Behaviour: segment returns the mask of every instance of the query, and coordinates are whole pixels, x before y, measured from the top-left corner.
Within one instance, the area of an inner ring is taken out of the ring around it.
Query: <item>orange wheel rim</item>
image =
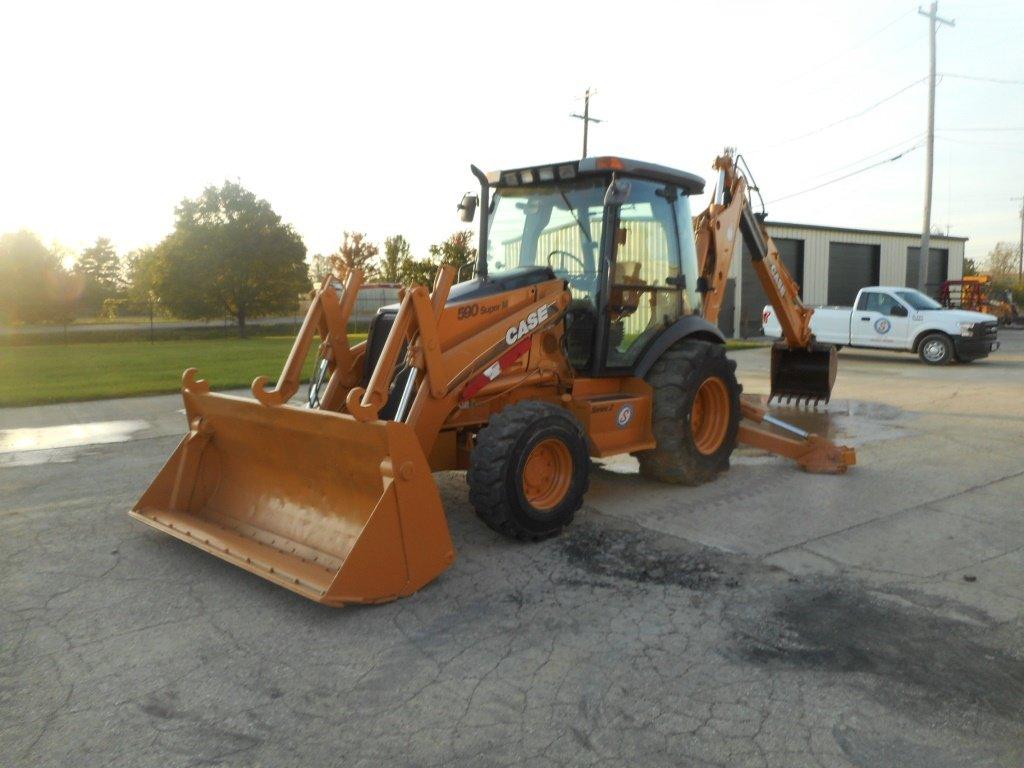
[[[728,390],[723,379],[711,376],[703,381],[697,391],[693,401],[691,416],[691,430],[696,448],[701,454],[710,455],[719,450],[724,442],[728,429],[731,407]]]
[[[563,442],[554,438],[548,438],[538,443],[527,456],[522,475],[523,492],[527,500],[536,510],[547,510],[553,508],[565,498],[571,483],[573,463],[569,450]]]

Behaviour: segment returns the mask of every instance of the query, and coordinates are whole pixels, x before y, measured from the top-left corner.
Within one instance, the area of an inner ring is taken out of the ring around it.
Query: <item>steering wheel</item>
[[[552,263],[552,258],[557,255],[559,257],[563,271],[565,271],[565,260],[567,256],[572,261],[579,265],[581,274],[586,272],[586,265],[583,260],[574,254],[563,250],[556,250],[550,252],[547,257],[548,266],[555,272],[555,269]]]

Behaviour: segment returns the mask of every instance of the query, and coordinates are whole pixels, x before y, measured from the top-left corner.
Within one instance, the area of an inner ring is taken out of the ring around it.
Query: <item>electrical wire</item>
[[[897,23],[913,13],[915,9],[912,7],[901,15],[883,26],[851,46],[840,51],[831,57],[817,63],[813,68],[807,69],[792,77],[775,84],[778,86],[784,86],[801,79],[812,72],[820,72],[822,68],[841,58],[865,44],[893,26]]]
[[[765,148],[773,148],[785,145],[817,134],[841,124],[865,115],[884,104],[927,80],[927,76],[914,81],[893,93],[865,108],[859,111],[821,127],[803,134],[790,138]]]
[[[937,136],[938,139],[944,142],[948,142],[983,149],[993,150],[1011,154],[1024,155],[1024,151],[1019,145],[1015,146],[997,143],[983,142],[956,139],[944,136]]]
[[[973,132],[1013,132],[1024,131],[1024,126],[1018,127],[963,127],[941,128],[937,128],[936,131],[950,131]]]
[[[898,160],[915,150],[923,146],[923,143],[918,143],[893,156],[852,172],[831,180],[794,193],[789,194],[769,201],[769,205],[808,193],[839,182],[881,166]]]
[[[873,159],[885,153],[905,145],[911,142],[916,142],[924,137],[925,133],[919,133],[903,140],[887,146],[877,151],[856,160],[813,176],[814,179],[827,177]]]
[[[941,76],[956,79],[960,79],[979,82],[983,82],[1008,85],[1024,85],[1024,80],[1006,79],[947,73],[942,73]]]

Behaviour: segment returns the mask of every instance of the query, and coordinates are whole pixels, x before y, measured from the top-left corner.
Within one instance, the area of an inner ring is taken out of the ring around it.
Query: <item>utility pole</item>
[[[1020,213],[1021,225],[1021,231],[1019,248],[1018,281],[1019,284],[1024,283],[1024,196],[1012,198],[1010,200],[1022,200]]]
[[[596,92],[588,88],[585,94],[584,99],[585,103],[583,115],[573,113],[569,116],[583,120],[583,144],[582,157],[586,159],[588,150],[588,130],[590,122],[599,123],[603,120],[591,117],[589,113],[589,105],[590,99]]]
[[[933,1],[927,14],[919,6],[918,13],[928,18],[930,26],[929,45],[929,64],[927,137],[926,146],[926,170],[924,214],[918,282],[919,291],[926,293],[926,288],[930,255],[930,238],[934,150],[934,129],[936,74],[936,40],[938,25],[943,24],[955,27],[955,21],[941,18],[937,13],[938,2]]]

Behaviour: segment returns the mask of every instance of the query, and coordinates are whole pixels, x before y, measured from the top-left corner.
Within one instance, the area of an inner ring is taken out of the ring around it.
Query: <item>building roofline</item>
[[[796,229],[823,231],[831,231],[855,234],[892,236],[915,238],[920,239],[921,232],[905,232],[832,226],[767,220],[766,225],[770,227],[784,227]],[[949,241],[966,242],[970,238],[950,235],[942,235],[932,234],[931,239]]]

